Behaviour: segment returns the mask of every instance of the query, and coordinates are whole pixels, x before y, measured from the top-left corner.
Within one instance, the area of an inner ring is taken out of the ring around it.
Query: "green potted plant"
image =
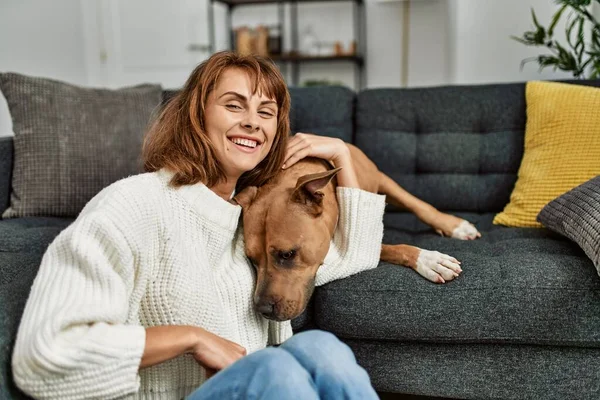
[[[595,79],[600,77],[600,24],[589,10],[592,0],[555,0],[561,6],[554,14],[547,28],[539,22],[533,9],[531,11],[535,30],[526,32],[520,37],[510,36],[515,40],[526,45],[546,48],[548,53],[523,60],[521,67],[528,62],[537,61],[541,70],[547,67],[569,72],[577,79]],[[566,44],[559,43],[554,36],[556,26],[565,14],[567,18],[565,26]],[[586,34],[589,30],[589,41],[586,42]],[[600,0],[596,0],[600,4]]]

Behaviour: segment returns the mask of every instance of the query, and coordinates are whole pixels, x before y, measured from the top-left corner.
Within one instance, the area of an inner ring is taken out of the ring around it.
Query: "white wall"
[[[552,0],[412,0],[410,18],[410,60],[408,86],[425,86],[451,84],[469,84],[569,77],[566,73],[557,72],[547,69],[540,74],[536,63],[529,63],[521,72],[520,65],[522,59],[540,54],[541,49],[527,47],[511,39],[509,35],[519,35],[532,28],[530,8],[535,8],[541,23],[547,24],[556,6]],[[0,0],[0,71],[14,71],[26,74],[49,77],[77,84],[95,84],[88,79],[91,57],[85,43],[86,32],[82,16],[82,2],[99,0]],[[367,87],[397,87],[401,85],[402,1],[365,0],[367,23]],[[301,32],[308,23],[320,39],[326,41],[342,40],[346,47],[353,30],[349,4],[329,2],[321,4],[299,4],[299,27]],[[351,87],[354,82],[352,65],[341,63],[331,66],[314,63],[301,68],[300,82],[310,78],[340,80]],[[234,13],[233,26],[275,23],[278,11],[274,5],[241,7]],[[0,135],[10,134],[11,126],[3,98],[0,94]],[[217,35],[218,45],[223,46],[226,42],[225,29],[222,25]],[[222,8],[217,14],[217,22],[224,22]]]
[[[85,84],[87,79],[85,71],[83,33],[80,4],[80,0],[0,0],[0,72],[12,71],[35,76],[49,77],[78,84]],[[7,110],[4,97],[0,95],[0,136],[11,134],[12,126]]]
[[[451,33],[450,16],[453,0],[448,1],[442,0],[413,0],[410,9],[410,45],[409,49],[408,86],[430,86],[451,83],[453,79],[450,66],[450,54],[453,37]],[[475,1],[490,3],[490,0],[470,0]],[[397,73],[401,73],[401,67]]]
[[[534,9],[540,23],[547,27],[554,11],[558,8],[552,0],[505,0],[501,1],[485,0],[451,0],[449,32],[452,37],[451,41],[449,71],[450,83],[459,84],[469,84],[493,82],[503,82],[570,77],[567,73],[546,68],[540,73],[536,62],[527,63],[521,71],[521,60],[544,53],[543,49],[526,46],[510,39],[510,35],[521,36],[525,31],[534,30],[530,10]],[[564,25],[560,24],[555,30],[556,37],[564,43]]]
[[[538,54],[540,50],[524,46],[508,38],[531,28],[530,8],[534,7],[541,21],[547,23],[556,6],[552,0],[413,0],[411,7],[409,86],[415,86],[454,83],[475,83],[534,79],[560,76],[548,69],[540,75],[536,63],[528,64],[522,72],[519,65],[522,59]],[[86,69],[81,2],[94,0],[1,0],[0,5],[0,71],[11,70],[33,75],[46,76],[79,84],[89,83]],[[400,86],[402,1],[366,0],[367,18],[367,87]],[[299,4],[299,26],[301,32],[308,23],[320,39],[331,42],[341,40],[346,46],[352,33],[350,7],[346,4],[328,2],[321,4]],[[276,22],[276,6],[239,7],[233,17],[234,26]],[[340,63],[333,67],[312,64],[302,71],[300,80],[323,77],[342,80],[352,84],[352,66]],[[217,36],[222,47],[226,36],[222,26]],[[222,22],[222,11],[216,20]]]
[[[16,71],[27,74],[67,80],[74,83],[82,84],[86,82],[83,46],[83,31],[80,4],[80,0],[54,0],[50,1],[30,0],[1,0],[0,5],[0,71]]]

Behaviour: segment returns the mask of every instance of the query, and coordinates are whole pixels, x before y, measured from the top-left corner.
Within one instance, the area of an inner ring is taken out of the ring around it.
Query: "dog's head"
[[[337,206],[328,203],[336,201],[332,179],[340,169],[335,169],[320,173],[304,175],[297,179],[295,187],[282,187],[276,184],[268,184],[259,188],[250,186],[237,195],[234,200],[243,207],[243,223],[246,255],[257,271],[257,283],[254,294],[254,304],[258,312],[267,318],[280,321],[295,318],[303,312],[313,292],[316,273],[327,253],[337,220]]]

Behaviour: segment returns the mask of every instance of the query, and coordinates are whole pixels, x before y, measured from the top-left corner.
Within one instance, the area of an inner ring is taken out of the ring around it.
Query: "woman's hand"
[[[337,167],[337,163],[350,156],[348,148],[344,142],[340,139],[304,133],[298,133],[291,138],[288,145],[283,168],[288,168],[300,160],[306,157],[316,157],[324,159],[331,162]]]
[[[140,368],[145,368],[165,362],[183,354],[192,354],[198,363],[206,369],[208,377],[233,363],[246,354],[246,349],[239,345],[209,332],[202,328],[194,326],[187,326],[165,325],[146,328],[146,343],[140,366]]]
[[[352,161],[350,151],[347,145],[340,139],[304,133],[298,133],[289,141],[283,167],[285,169],[290,167],[300,160],[306,157],[314,157],[321,158],[331,163],[335,168],[340,167],[343,169],[337,174],[338,186],[347,187],[359,187],[358,182]]]
[[[227,367],[246,355],[246,349],[238,344],[211,333],[204,329],[198,327],[196,342],[190,352],[198,363],[202,365],[207,370],[207,377],[210,377],[219,371]]]

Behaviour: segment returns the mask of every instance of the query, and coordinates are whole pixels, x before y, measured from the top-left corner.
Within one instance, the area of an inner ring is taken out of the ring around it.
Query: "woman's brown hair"
[[[290,96],[284,80],[276,65],[269,60],[256,56],[241,56],[232,52],[224,51],[215,54],[194,69],[181,91],[168,102],[148,131],[144,140],[143,152],[144,169],[150,173],[165,167],[175,172],[170,184],[178,186],[202,182],[210,187],[226,179],[223,168],[215,156],[213,147],[205,131],[204,117],[207,100],[223,72],[230,68],[239,68],[247,72],[253,82],[253,91],[262,90],[264,94],[277,102],[278,109],[276,134],[270,152],[258,166],[242,175],[238,182],[238,189],[251,185],[260,186],[279,171],[284,161],[289,129]]]

